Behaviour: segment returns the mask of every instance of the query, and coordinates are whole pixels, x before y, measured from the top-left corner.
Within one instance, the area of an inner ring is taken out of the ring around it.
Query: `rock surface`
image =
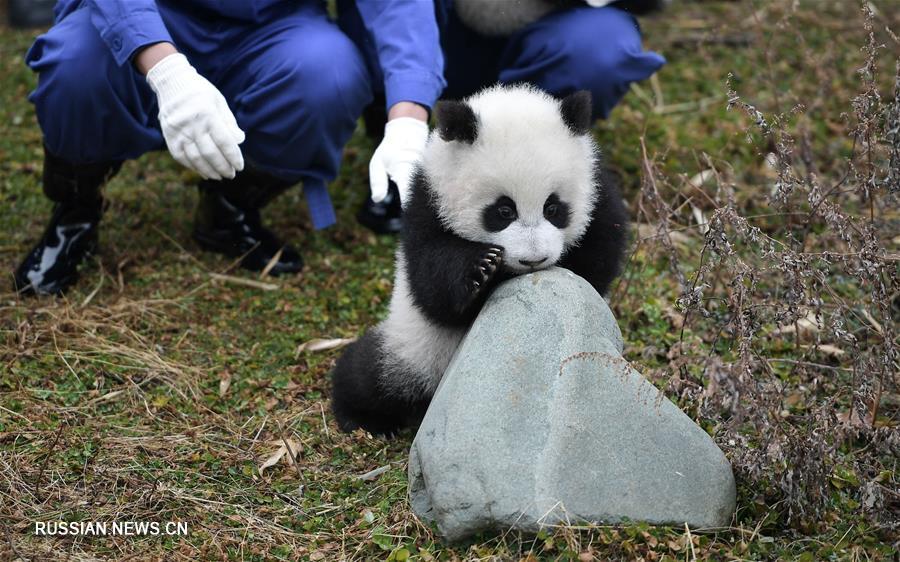
[[[433,400],[412,445],[409,463],[410,498],[414,511],[423,521],[434,522],[445,539],[458,540],[484,530],[536,530],[545,525],[592,522],[613,523],[627,519],[704,528],[729,525],[735,505],[735,485],[730,465],[710,437],[622,358],[622,337],[609,307],[586,281],[566,270],[555,268],[516,278],[498,287],[464,339]]]

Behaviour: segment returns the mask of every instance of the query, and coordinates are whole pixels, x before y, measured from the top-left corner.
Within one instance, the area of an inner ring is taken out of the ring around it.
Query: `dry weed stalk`
[[[652,248],[654,239],[682,289],[677,304],[684,317],[680,343],[670,352],[667,390],[695,410],[702,422],[715,428],[715,437],[730,457],[740,478],[771,502],[783,500],[788,520],[810,526],[829,509],[834,479],[843,479],[872,522],[893,528],[900,524],[896,466],[885,466],[885,460],[900,455],[896,401],[886,407],[885,397],[898,397],[900,365],[896,327],[900,279],[895,241],[900,172],[900,60],[891,97],[878,93],[878,52],[872,12],[864,2],[865,64],[859,71],[862,91],[850,101],[848,134],[854,146],[843,175],[830,183],[820,177],[799,104],[788,114],[767,114],[738,94],[728,80],[728,108],[742,112],[749,120],[748,141],[756,143],[774,176],[768,198],[769,213],[752,214],[735,202],[728,179],[707,156],[703,159],[716,178],[716,190],[703,196],[712,208],[699,254],[683,261],[669,235],[680,229],[677,222],[693,198],[664,176],[645,150],[639,220],[656,224],[659,236],[640,242]]]

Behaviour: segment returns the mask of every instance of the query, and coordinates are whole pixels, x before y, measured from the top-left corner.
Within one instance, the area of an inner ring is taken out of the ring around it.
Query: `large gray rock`
[[[410,498],[415,513],[425,521],[435,521],[442,536],[453,541],[487,529],[537,530],[543,525],[631,520],[715,528],[729,524],[735,505],[735,484],[729,463],[710,437],[622,358],[622,336],[608,306],[586,281],[564,269],[552,269],[516,278],[500,286],[489,299],[448,368],[413,443],[409,463]]]

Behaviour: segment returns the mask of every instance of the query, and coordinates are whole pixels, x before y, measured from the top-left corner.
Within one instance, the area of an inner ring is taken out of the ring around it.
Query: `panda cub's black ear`
[[[435,105],[434,110],[439,135],[445,141],[460,141],[471,145],[475,141],[478,131],[478,122],[477,117],[472,108],[466,103],[462,101],[441,100]]]
[[[592,101],[590,92],[585,90],[579,90],[567,96],[561,101],[560,110],[562,118],[567,127],[576,135],[582,135],[586,134],[590,131],[592,124]]]

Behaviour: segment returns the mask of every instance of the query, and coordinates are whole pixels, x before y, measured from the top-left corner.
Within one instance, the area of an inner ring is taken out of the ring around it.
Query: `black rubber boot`
[[[398,234],[402,228],[402,208],[398,189],[394,181],[389,181],[387,196],[382,201],[377,203],[369,196],[357,214],[358,222],[378,234]]]
[[[27,255],[14,274],[15,290],[21,294],[61,294],[78,279],[77,268],[97,247],[97,228],[102,215],[101,186],[120,169],[122,162],[73,165],[53,155],[45,149],[43,176],[43,189],[47,197],[56,203],[49,223],[41,239]]]
[[[299,253],[292,247],[283,243],[261,223],[260,209],[293,184],[258,171],[246,169],[230,180],[205,180],[199,184],[199,200],[196,216],[193,237],[203,249],[236,258],[241,257],[240,267],[253,271],[263,271],[277,253],[281,253],[276,263],[269,271],[269,275],[276,275],[300,272],[303,267],[303,261]]]

